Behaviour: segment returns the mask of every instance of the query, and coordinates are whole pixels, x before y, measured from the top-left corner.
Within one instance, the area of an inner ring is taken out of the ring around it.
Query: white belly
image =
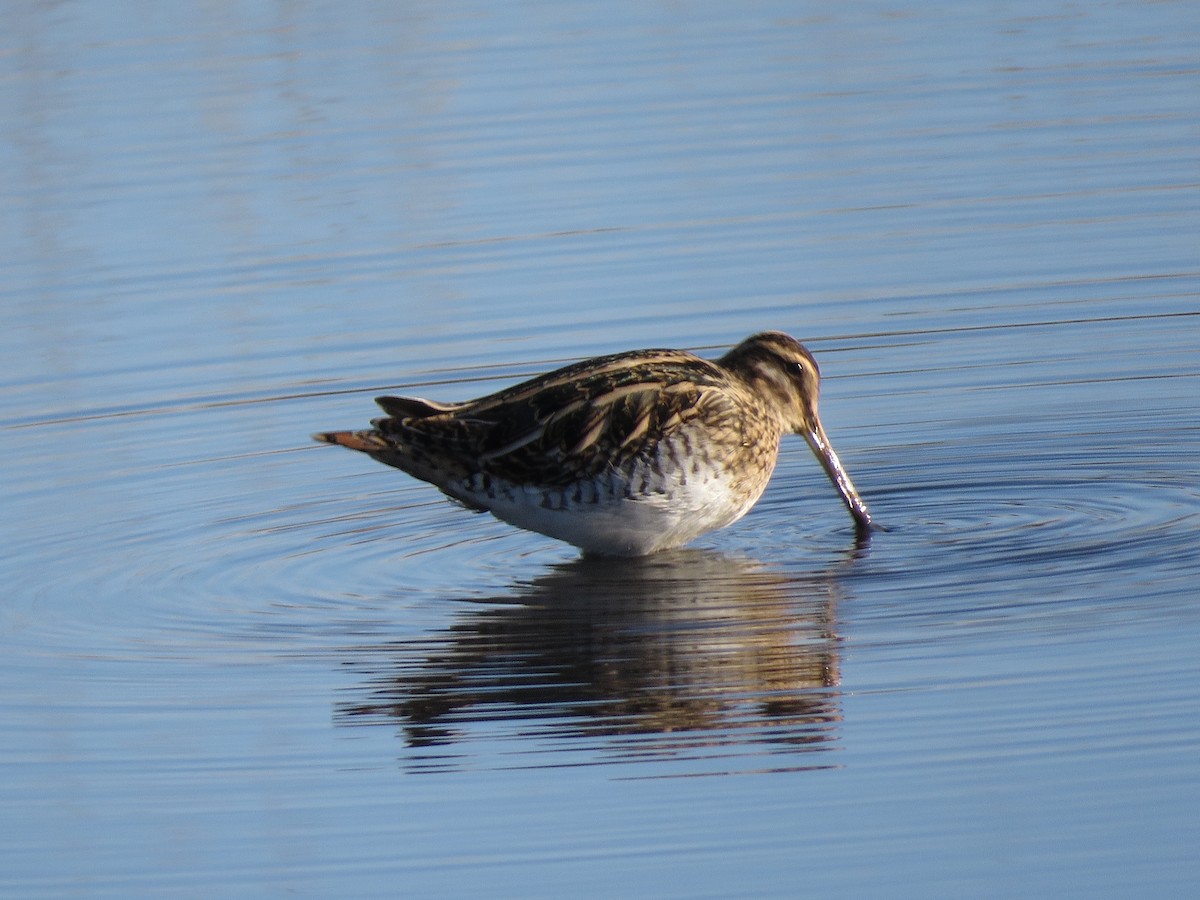
[[[667,478],[658,491],[632,491],[622,478],[615,474],[595,485],[589,484],[564,490],[493,484],[485,496],[472,492],[462,499],[491,511],[496,517],[511,524],[570,543],[588,553],[611,556],[637,556],[682,546],[699,536],[740,519],[759,499],[767,479],[753,491],[734,490],[729,480],[714,472],[705,478],[694,478],[681,485]]]

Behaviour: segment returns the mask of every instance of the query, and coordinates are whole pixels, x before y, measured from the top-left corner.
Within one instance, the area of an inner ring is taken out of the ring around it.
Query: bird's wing
[[[652,449],[659,441],[697,417],[731,413],[727,397],[719,387],[725,377],[715,366],[686,354],[663,354],[648,359],[644,353],[632,361],[619,356],[600,366],[594,360],[587,368],[570,367],[442,413],[430,408],[427,415],[376,420],[376,429],[409,447],[420,444],[426,452],[444,454],[463,463],[472,460],[474,469],[518,484],[563,485],[591,476]]]

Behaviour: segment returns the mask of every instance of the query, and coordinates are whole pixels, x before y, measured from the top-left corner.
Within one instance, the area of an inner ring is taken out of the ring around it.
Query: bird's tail
[[[334,431],[332,432],[319,432],[312,435],[313,439],[319,442],[334,444],[364,452],[376,452],[387,449],[388,445],[376,431]]]

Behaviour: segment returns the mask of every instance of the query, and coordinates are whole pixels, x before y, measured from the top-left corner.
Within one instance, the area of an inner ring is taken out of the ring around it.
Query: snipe
[[[803,435],[845,503],[861,537],[871,529],[871,516],[830,444],[818,417],[819,368],[805,346],[783,332],[768,332],[752,335],[715,362],[683,351],[652,349],[613,354],[579,362],[490,395],[462,403],[442,403],[407,397],[379,397],[376,401],[388,416],[373,420],[371,429],[317,433],[313,438],[360,451],[438,487],[449,497],[517,526],[567,542],[598,555],[637,556],[679,546],[741,518],[761,496],[775,466],[783,433]]]

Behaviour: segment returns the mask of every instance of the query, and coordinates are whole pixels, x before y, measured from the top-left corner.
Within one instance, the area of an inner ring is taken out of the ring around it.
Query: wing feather
[[[715,406],[730,405],[726,395],[727,373],[708,361],[674,351],[654,351],[605,358],[590,365],[569,367],[472,402],[451,405],[389,398],[384,410],[402,415],[373,422],[380,433],[410,453],[414,451],[515,483],[563,486],[653,452],[660,441],[699,415],[712,415]]]

